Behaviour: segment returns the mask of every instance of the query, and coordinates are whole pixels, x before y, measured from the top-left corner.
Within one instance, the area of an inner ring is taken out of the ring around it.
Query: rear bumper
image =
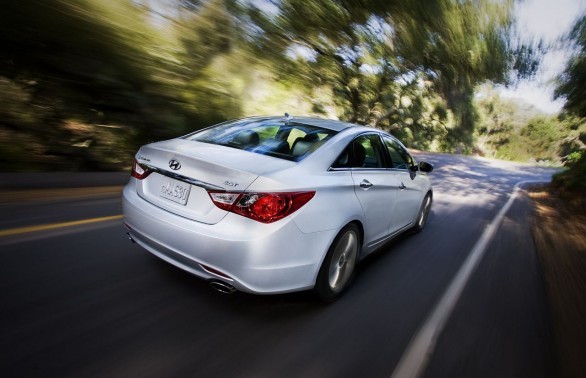
[[[279,293],[303,290],[313,287],[322,261],[336,234],[335,230],[312,233],[302,233],[290,217],[271,224],[264,224],[230,213],[218,223],[213,225],[204,224],[181,217],[155,206],[138,196],[135,187],[135,181],[131,180],[124,190],[122,200],[125,223],[129,229],[129,234],[137,243],[158,257],[199,277],[208,280],[221,280],[229,283],[239,290],[257,294]]]

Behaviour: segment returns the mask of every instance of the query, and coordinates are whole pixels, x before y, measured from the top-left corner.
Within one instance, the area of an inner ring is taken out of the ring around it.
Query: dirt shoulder
[[[567,377],[586,377],[586,360],[583,355],[586,348],[586,197],[582,194],[558,193],[547,187],[534,187],[529,190],[529,196],[534,201],[535,207],[532,223],[532,234],[543,269],[550,306],[559,364],[556,376]]]

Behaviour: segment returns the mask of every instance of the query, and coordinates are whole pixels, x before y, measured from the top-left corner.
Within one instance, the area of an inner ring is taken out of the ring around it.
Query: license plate
[[[169,200],[173,201],[182,205],[186,205],[190,191],[191,185],[178,180],[173,179],[164,177],[162,181],[160,196]]]

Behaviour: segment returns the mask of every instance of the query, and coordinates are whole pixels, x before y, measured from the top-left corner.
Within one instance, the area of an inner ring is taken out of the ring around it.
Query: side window
[[[401,145],[392,139],[384,137],[384,142],[390,156],[391,160],[391,167],[397,169],[407,169],[414,164],[412,157],[409,154]]]
[[[379,136],[372,134],[370,135],[364,135],[357,138],[349,144],[333,165],[334,168],[342,168],[346,167],[359,168],[380,168],[384,167],[384,161]]]

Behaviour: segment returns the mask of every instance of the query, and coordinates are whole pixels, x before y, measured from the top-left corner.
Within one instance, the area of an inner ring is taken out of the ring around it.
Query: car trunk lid
[[[143,146],[135,156],[138,162],[149,167],[153,172],[144,179],[137,181],[137,193],[145,200],[172,213],[206,224],[216,224],[228,213],[214,205],[208,194],[208,190],[220,191],[243,192],[260,175],[273,170],[284,169],[294,164],[293,162],[217,145],[178,139]]]

